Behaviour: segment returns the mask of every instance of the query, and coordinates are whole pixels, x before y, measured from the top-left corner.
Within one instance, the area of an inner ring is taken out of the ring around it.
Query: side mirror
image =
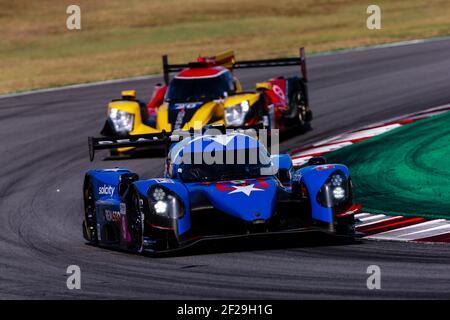
[[[139,180],[139,176],[135,173],[127,173],[120,176],[119,181],[118,192],[120,197],[124,197],[127,193],[131,184],[136,181]]]
[[[290,155],[286,154],[279,154],[277,155],[271,155],[271,159],[274,166],[278,168],[279,170],[286,169],[284,170],[289,170],[292,168],[293,164]]]
[[[272,155],[271,158],[274,167],[279,169],[275,172],[275,173],[280,181],[283,183],[289,183],[291,180],[291,170],[293,166],[291,157],[287,154],[280,154],[278,155]]]
[[[259,82],[261,83],[256,83],[256,89],[259,90],[272,90],[272,84],[268,82]]]
[[[284,184],[288,184],[290,183],[292,178],[292,174],[291,170],[287,169],[280,169],[277,174],[277,176],[280,182]]]
[[[136,99],[136,90],[125,90],[121,92],[122,99],[127,100],[132,100]]]
[[[242,91],[242,87],[240,81],[235,77],[233,77],[233,81],[234,91],[236,93],[238,93]]]
[[[326,164],[326,158],[324,157],[317,156],[319,157],[313,157],[308,160],[308,165],[322,165]]]
[[[171,160],[167,156],[165,163],[164,173],[165,177],[169,178],[173,178],[175,177],[174,175],[173,166]]]

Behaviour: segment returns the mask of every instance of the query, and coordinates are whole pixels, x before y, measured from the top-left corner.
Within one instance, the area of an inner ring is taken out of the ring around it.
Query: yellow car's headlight
[[[112,123],[113,123],[114,129],[117,133],[122,134],[127,134],[131,131],[132,131],[134,123],[134,115],[115,108],[111,108],[110,110],[109,117]]]
[[[227,126],[239,126],[243,125],[245,117],[250,108],[250,106],[249,101],[245,100],[241,102],[242,103],[225,108],[224,112],[225,116],[225,122]]]

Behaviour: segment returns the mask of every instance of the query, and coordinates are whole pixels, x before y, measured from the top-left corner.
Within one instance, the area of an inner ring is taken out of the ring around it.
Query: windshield
[[[174,78],[170,83],[166,97],[166,101],[173,102],[179,101],[183,102],[188,101],[198,101],[219,99],[224,97],[225,93],[229,95],[234,94],[234,85],[232,77],[228,71],[219,76],[211,78],[198,78],[186,79]]]
[[[218,161],[213,164],[199,163],[198,165],[194,159],[201,159],[202,155],[199,153],[192,153],[187,155],[188,159],[192,160],[190,164],[185,163],[181,163],[179,172],[182,180],[187,182],[200,181],[211,181],[236,180],[254,178],[262,176],[275,175],[270,158],[270,157],[260,152],[258,158],[253,161],[249,161],[247,156],[246,161],[239,161],[235,158],[232,164],[222,161]]]

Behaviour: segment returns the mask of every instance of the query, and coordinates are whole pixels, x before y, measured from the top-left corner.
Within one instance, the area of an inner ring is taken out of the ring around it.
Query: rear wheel
[[[118,151],[113,149],[114,150],[110,150],[110,157],[118,157],[120,154]]]
[[[310,126],[310,122],[312,119],[312,113],[308,106],[307,102],[306,91],[307,91],[306,84],[300,79],[289,97],[289,109],[293,111],[291,113],[293,116],[294,123],[302,132],[308,130]]]
[[[86,178],[84,186],[84,213],[83,232],[84,238],[92,244],[97,244],[98,242],[97,227],[96,210],[94,193],[92,184],[89,178]]]

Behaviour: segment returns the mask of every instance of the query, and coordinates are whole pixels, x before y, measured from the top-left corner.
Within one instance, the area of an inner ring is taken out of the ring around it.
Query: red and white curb
[[[440,114],[450,110],[450,105],[444,105],[446,106],[437,107],[405,116],[400,118],[392,119],[386,122],[374,124],[366,127],[348,132],[320,141],[309,146],[292,151],[291,155],[294,166],[300,166],[306,163],[311,157],[324,155],[342,148],[368,139],[390,131],[402,126],[402,125],[424,119],[434,115]]]
[[[450,242],[450,221],[443,219],[428,219],[420,217],[392,216],[388,216],[381,214],[360,213],[354,216],[357,220],[356,227],[357,231],[364,233],[366,239],[379,240],[402,241],[433,242]]]
[[[356,226],[356,230],[363,233],[365,239],[397,241],[440,242],[450,242],[450,220],[442,219],[428,219],[420,217],[394,216],[389,216],[382,214],[360,213],[355,216],[357,221]],[[390,131],[408,123],[414,122],[428,117],[446,112],[450,110],[450,105],[445,105],[393,119],[341,134],[300,149],[294,150],[291,154],[294,166],[300,166],[308,162],[311,157],[318,156],[322,156],[342,148],[371,138]]]

